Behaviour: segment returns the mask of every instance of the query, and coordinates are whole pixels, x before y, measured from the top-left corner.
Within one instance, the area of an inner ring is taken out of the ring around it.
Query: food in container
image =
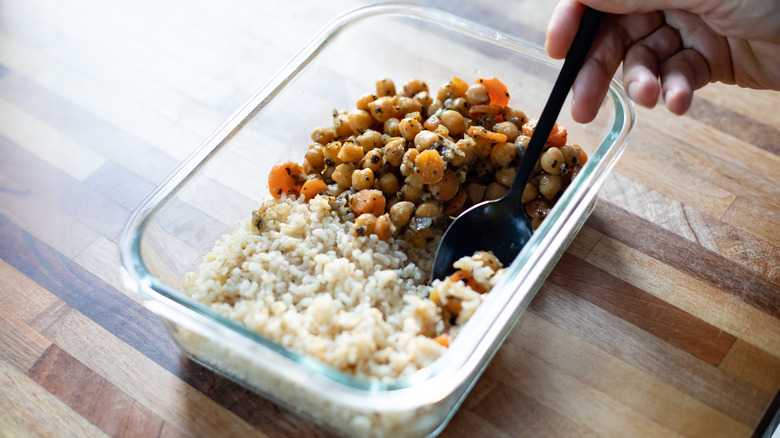
[[[453,75],[504,78],[510,94],[528,114],[539,114],[560,66],[546,58],[541,49],[515,38],[432,9],[415,6],[388,4],[359,9],[335,20],[271,81],[255,94],[142,204],[129,221],[120,243],[125,279],[144,304],[162,318],[182,351],[198,362],[342,434],[358,436],[429,436],[442,430],[593,208],[600,185],[624,148],[634,122],[634,112],[618,83],[613,84],[595,122],[580,126],[562,116],[561,124],[588,154],[588,161],[542,222],[525,248],[470,317],[470,321],[438,359],[421,362],[422,367],[389,379],[369,378],[344,372],[263,336],[183,293],[180,279],[197,267],[216,240],[235,231],[239,220],[251,228],[248,212],[258,209],[258,201],[271,198],[266,180],[274,164],[307,154],[312,127],[328,122],[321,109],[350,107],[366,85],[382,75],[402,78],[423,77],[431,83],[446,83]],[[288,200],[292,209],[302,208],[304,202]]]

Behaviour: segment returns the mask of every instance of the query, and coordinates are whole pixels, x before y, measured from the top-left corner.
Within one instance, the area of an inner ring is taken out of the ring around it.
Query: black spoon
[[[581,67],[602,22],[605,13],[587,7],[584,13],[576,35],[524,154],[512,184],[506,195],[499,199],[478,204],[465,211],[449,226],[441,241],[435,257],[432,273],[432,279],[441,279],[454,271],[453,263],[464,256],[471,255],[480,250],[491,251],[506,267],[510,264],[528,241],[532,233],[532,227],[521,200],[522,194],[549,135],[557,119],[563,104]]]

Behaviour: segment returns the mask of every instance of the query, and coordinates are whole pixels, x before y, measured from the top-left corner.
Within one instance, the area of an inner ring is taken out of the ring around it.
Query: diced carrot
[[[388,213],[385,214],[377,218],[376,224],[374,230],[374,234],[376,234],[379,240],[386,241],[392,236],[392,223]]]
[[[453,339],[454,338],[450,335],[445,333],[442,334],[437,336],[433,340],[444,347],[449,348],[450,345]]]
[[[580,153],[579,160],[581,165],[583,165],[587,162],[588,158],[588,156],[587,154],[584,150],[580,148]]]
[[[351,196],[350,203],[350,207],[357,217],[358,216],[365,213],[370,213],[377,217],[381,216],[385,213],[386,199],[380,190],[372,189],[363,189]]]
[[[305,197],[307,201],[312,199],[316,196],[324,192],[328,188],[326,183],[319,179],[312,179],[305,182],[301,188],[301,192]]]
[[[555,123],[546,142],[545,149],[552,147],[560,147],[566,144],[567,138],[567,130],[561,125]],[[538,122],[536,119],[531,119],[524,124],[521,128],[522,133],[528,137],[532,136]]]
[[[460,269],[450,276],[449,280],[453,282],[463,281],[465,284],[467,286],[479,293],[485,293],[486,291],[485,287],[474,279],[473,275],[470,272]]]
[[[477,83],[484,85],[486,87],[490,101],[490,105],[497,105],[503,108],[508,105],[510,98],[507,87],[500,81],[496,78],[492,77],[482,77],[477,80]]]
[[[281,198],[282,192],[288,195],[299,195],[302,186],[300,176],[302,171],[300,166],[296,163],[292,162],[282,162],[273,166],[269,174],[269,190],[272,196],[276,199]]]

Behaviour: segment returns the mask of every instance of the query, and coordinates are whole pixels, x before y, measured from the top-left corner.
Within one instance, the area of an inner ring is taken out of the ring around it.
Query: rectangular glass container
[[[568,129],[569,137],[588,152],[589,160],[508,270],[503,282],[494,288],[448,350],[437,362],[409,377],[388,384],[363,380],[341,373],[312,358],[292,352],[183,295],[180,284],[185,273],[196,269],[202,257],[222,235],[232,233],[240,220],[248,217],[269,196],[266,179],[272,165],[281,160],[301,161],[308,147],[313,128],[330,125],[332,109],[353,109],[357,96],[373,89],[375,79],[385,75],[400,84],[411,78],[422,78],[434,89],[456,75],[470,83],[481,75],[498,77],[510,88],[511,104],[533,118],[540,114],[561,65],[549,59],[541,48],[519,39],[433,9],[403,4],[383,4],[358,9],[335,19],[266,85],[255,94],[140,205],[126,225],[120,244],[123,276],[127,285],[145,306],[161,317],[181,350],[195,361],[339,433],[352,436],[434,436],[443,429],[592,210],[599,188],[626,146],[636,115],[620,84],[613,81],[596,120],[584,126],[571,121],[568,101],[559,120]]]

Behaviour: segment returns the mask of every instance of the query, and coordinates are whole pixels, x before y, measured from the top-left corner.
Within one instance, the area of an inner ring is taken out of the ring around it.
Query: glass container
[[[300,161],[307,150],[313,128],[330,124],[332,109],[353,109],[357,96],[373,89],[375,79],[383,75],[402,83],[411,78],[422,78],[434,89],[456,75],[470,83],[481,75],[498,77],[510,88],[511,104],[532,117],[540,114],[562,63],[549,59],[541,48],[520,39],[434,9],[404,4],[382,4],[357,9],[333,20],[277,74],[254,94],[141,204],[129,220],[119,242],[124,281],[146,307],[161,317],[180,350],[197,362],[310,419],[324,427],[349,436],[433,436],[442,431],[595,206],[598,190],[625,148],[635,122],[635,111],[620,85],[614,79],[595,121],[581,126],[570,119],[570,101],[564,106],[559,121],[568,129],[569,137],[587,151],[589,160],[508,270],[508,275],[490,293],[444,355],[428,367],[411,376],[388,383],[359,379],[338,371],[310,357],[292,352],[182,294],[182,275],[194,270],[219,237],[230,233],[268,197],[267,176],[273,163],[284,160]]]

